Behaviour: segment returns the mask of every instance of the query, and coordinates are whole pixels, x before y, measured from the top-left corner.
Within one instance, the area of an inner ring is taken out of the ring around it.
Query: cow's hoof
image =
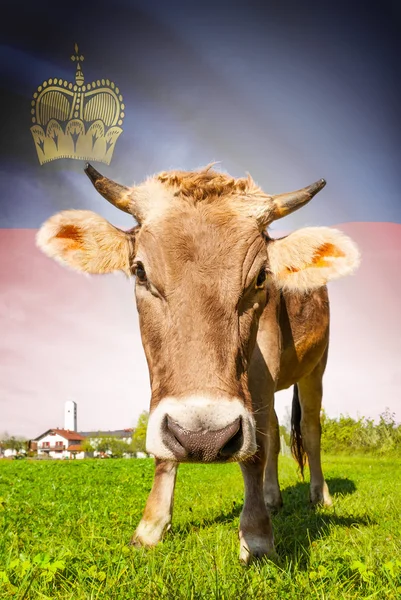
[[[137,537],[136,534],[134,534],[131,539],[128,545],[139,549],[145,546],[140,538]]]
[[[259,559],[264,557],[273,558],[276,556],[273,539],[265,536],[246,534],[240,532],[239,536],[240,538],[240,548],[239,559],[243,564],[248,565],[255,559]]]
[[[165,531],[168,527],[163,524],[153,523],[141,521],[138,526],[132,538],[131,537],[130,545],[138,548],[143,547],[153,547],[157,545],[162,539]]]
[[[310,501],[313,506],[319,506],[330,507],[333,505],[333,501],[330,495],[326,482],[325,481],[323,487],[319,486],[311,487],[310,492]]]

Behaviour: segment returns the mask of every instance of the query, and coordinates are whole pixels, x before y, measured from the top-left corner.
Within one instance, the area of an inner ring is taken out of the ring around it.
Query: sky
[[[70,59],[76,41],[85,59],[82,66],[86,82],[107,77],[118,85],[125,102],[125,117],[110,166],[94,163],[104,174],[129,186],[162,169],[193,169],[217,159],[221,169],[237,177],[249,173],[270,194],[297,189],[324,176],[328,185],[308,206],[271,226],[272,237],[307,225],[339,227],[356,241],[362,250],[362,267],[352,276],[330,284],[332,323],[329,361],[324,381],[324,407],[331,417],[344,413],[377,417],[388,406],[401,421],[401,323],[399,313],[401,250],[401,147],[399,139],[400,74],[399,3],[386,1],[375,7],[359,2],[324,3],[307,0],[301,6],[294,0],[255,2],[194,2],[116,1],[112,4],[86,1],[77,12],[51,2],[6,2],[9,18],[0,23],[0,186],[0,430],[33,438],[49,427],[63,426],[64,401],[74,399],[78,404],[78,425],[81,430],[124,428],[134,425],[140,412],[149,406],[148,373],[140,338],[132,282],[122,276],[86,277],[70,272],[43,256],[34,246],[35,232],[48,217],[60,210],[75,208],[94,210],[118,226],[130,228],[133,220],[106,203],[93,189],[83,173],[83,161],[63,158],[40,166],[31,132],[31,101],[36,88],[51,76],[74,82],[75,66]],[[282,419],[293,391],[277,393],[277,412]]]

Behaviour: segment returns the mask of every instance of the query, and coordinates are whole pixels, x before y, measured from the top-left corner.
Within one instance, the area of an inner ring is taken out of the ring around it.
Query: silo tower
[[[64,427],[66,430],[77,431],[77,405],[75,401],[69,400],[65,402],[65,412]]]

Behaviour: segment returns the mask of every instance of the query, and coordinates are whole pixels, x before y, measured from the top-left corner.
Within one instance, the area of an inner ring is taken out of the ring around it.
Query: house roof
[[[47,435],[52,433],[57,434],[67,440],[76,441],[81,441],[85,439],[83,435],[74,431],[56,428],[47,430],[32,441],[38,441]]]
[[[134,430],[131,428],[126,428],[128,429],[115,430],[103,431],[105,430],[99,431],[100,430],[94,431],[84,432],[80,432],[80,435],[91,438],[106,437],[113,437],[124,438],[132,436]]]
[[[83,447],[81,445],[77,444],[71,444],[73,445],[69,445],[67,449],[68,451],[79,452],[83,451]]]

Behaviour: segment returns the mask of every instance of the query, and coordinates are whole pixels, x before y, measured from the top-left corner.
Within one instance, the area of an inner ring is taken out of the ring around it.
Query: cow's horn
[[[97,191],[107,200],[116,207],[134,216],[138,220],[136,213],[136,208],[132,188],[127,187],[117,183],[100,174],[93,166],[87,163],[84,171],[91,181]]]
[[[296,191],[288,193],[272,196],[271,199],[273,202],[272,212],[270,216],[270,220],[276,220],[290,214],[299,208],[300,208],[309,202],[313,197],[316,194],[326,185],[326,181],[323,179],[320,180],[306,187]]]

